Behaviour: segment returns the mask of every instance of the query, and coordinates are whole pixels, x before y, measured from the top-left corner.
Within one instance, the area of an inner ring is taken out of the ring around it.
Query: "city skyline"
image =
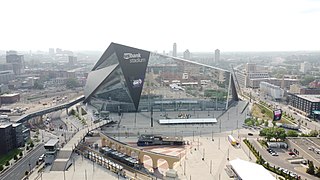
[[[251,0],[239,1],[192,1],[148,1],[142,0],[133,2],[124,0],[113,2],[96,1],[95,3],[89,3],[82,1],[56,1],[50,4],[37,0],[27,1],[15,0],[2,3],[4,9],[0,13],[4,18],[2,23],[7,25],[2,29],[0,49],[5,50],[33,51],[38,50],[47,51],[52,47],[76,51],[85,50],[103,51],[111,41],[151,51],[166,52],[172,51],[172,44],[177,42],[177,52],[183,52],[188,49],[192,52],[213,52],[219,48],[222,52],[241,51],[316,51],[320,49],[317,43],[320,39],[320,25],[316,23],[320,13],[320,1],[313,0],[275,1],[255,1]]]

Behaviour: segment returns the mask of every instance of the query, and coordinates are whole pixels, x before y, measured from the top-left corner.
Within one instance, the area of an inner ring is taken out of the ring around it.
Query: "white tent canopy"
[[[243,160],[239,159],[234,159],[236,160],[231,160],[230,163],[232,167],[232,168],[239,177],[243,180],[255,180],[259,179],[260,180],[277,180],[261,165],[260,165]]]

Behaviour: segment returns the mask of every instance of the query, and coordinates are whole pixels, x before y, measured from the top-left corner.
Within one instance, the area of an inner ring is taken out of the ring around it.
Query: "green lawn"
[[[7,161],[13,159],[14,155],[19,155],[19,153],[23,150],[18,149],[14,149],[12,150],[6,154],[5,155],[1,155],[0,158],[0,164],[5,165]]]

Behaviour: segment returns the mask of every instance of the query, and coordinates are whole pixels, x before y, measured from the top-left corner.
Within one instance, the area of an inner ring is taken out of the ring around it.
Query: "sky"
[[[320,0],[89,0],[0,0],[0,15],[1,19],[0,38],[0,50],[39,50],[48,51],[48,48],[60,48],[73,51],[86,50],[103,51],[109,46],[110,42],[114,42],[151,51],[168,52],[172,50],[173,42],[177,43],[178,52],[182,52],[188,49],[192,52],[213,52],[216,48],[222,51],[281,51],[320,50]]]

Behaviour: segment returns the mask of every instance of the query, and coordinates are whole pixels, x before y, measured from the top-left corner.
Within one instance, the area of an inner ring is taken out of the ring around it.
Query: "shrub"
[[[315,168],[317,169],[315,173],[315,176],[320,177],[320,167],[317,167],[319,168]]]
[[[315,171],[315,168],[313,164],[313,161],[309,161],[308,167],[306,171],[308,174],[314,175]]]

